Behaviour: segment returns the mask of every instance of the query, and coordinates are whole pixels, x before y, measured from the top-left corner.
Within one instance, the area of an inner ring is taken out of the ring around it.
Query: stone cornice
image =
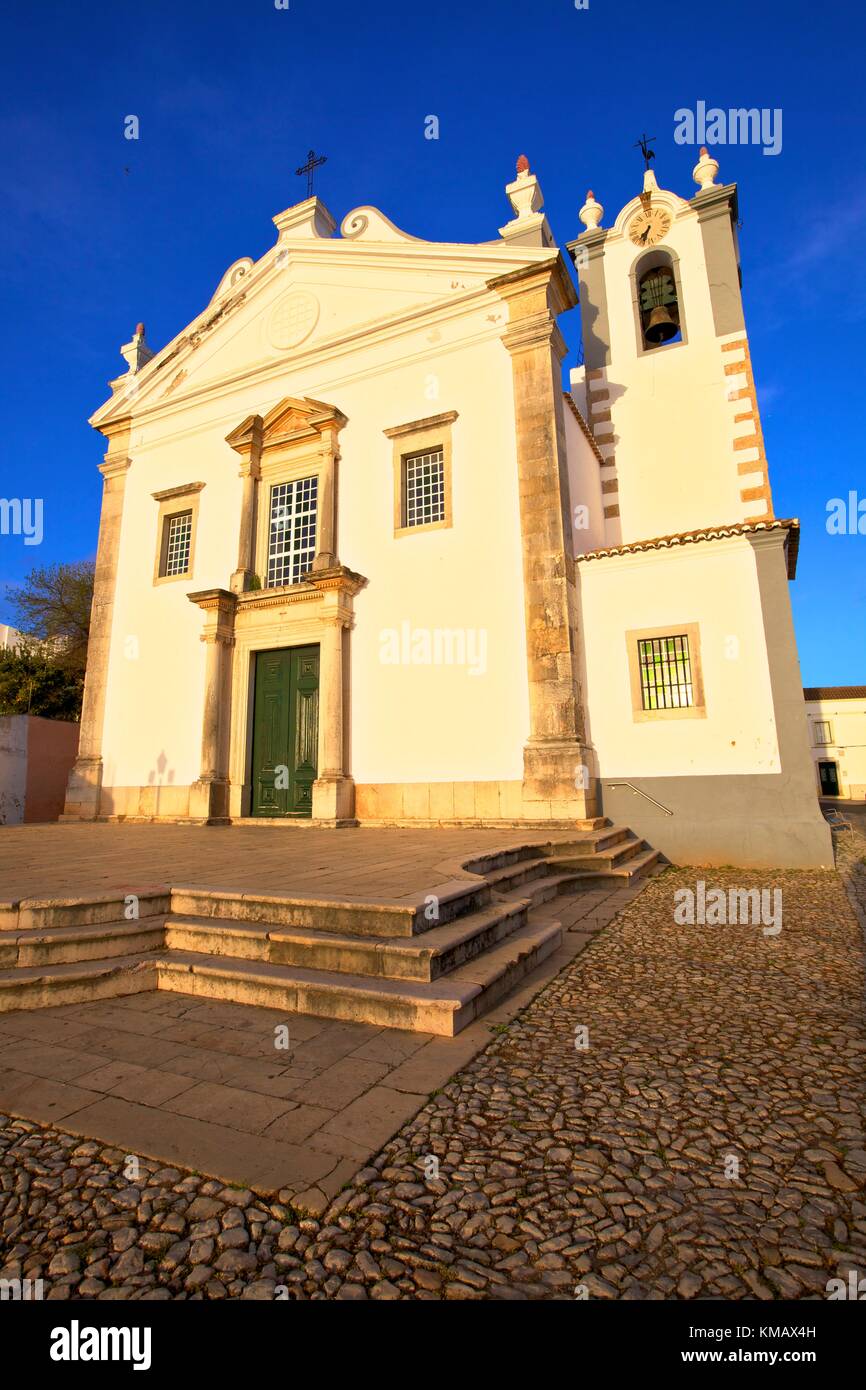
[[[713,185],[699,192],[689,200],[690,205],[697,213],[700,222],[727,212],[736,223],[738,216],[738,196],[736,182],[725,185]]]
[[[266,589],[250,590],[236,595],[238,614],[250,611],[284,607],[288,604],[320,601],[322,596],[315,586],[306,581],[299,584]]]
[[[106,455],[103,461],[97,466],[104,479],[112,479],[124,475],[131,465],[131,458],[125,455]]]
[[[151,494],[154,500],[161,501],[183,496],[198,493],[207,485],[203,482],[192,482],[156,492]]]
[[[233,613],[239,597],[227,589],[214,588],[208,590],[192,592],[187,594],[188,600],[206,612]]]
[[[337,565],[324,570],[310,572],[309,580],[318,591],[325,592],[335,591],[353,597],[368,584],[367,578],[342,565]]]
[[[437,415],[413,421],[400,425],[384,429],[383,433],[389,438],[397,438],[410,433],[419,433],[423,431],[435,429],[447,424],[453,423],[458,417],[458,411],[449,411]]]
[[[549,342],[553,350],[560,359],[564,358],[568,349],[554,316],[547,310],[543,310],[509,325],[502,335],[502,341],[507,350],[513,354]]]
[[[529,291],[546,285],[550,310],[556,315],[577,306],[578,296],[561,251],[544,262],[524,266],[503,275],[495,276],[487,281],[487,286],[508,302]]]

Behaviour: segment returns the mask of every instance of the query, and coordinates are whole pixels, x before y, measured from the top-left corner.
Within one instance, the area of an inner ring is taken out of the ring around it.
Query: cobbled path
[[[43,1278],[46,1298],[509,1298],[824,1298],[828,1278],[866,1271],[864,1100],[863,937],[839,874],[672,870],[662,874],[467,1067],[425,1105],[318,1220],[299,1217],[289,1207],[142,1159],[138,1181],[123,1174],[126,1156],[33,1124],[0,1119],[0,1278]],[[702,877],[709,887],[782,889],[783,930],[773,937],[758,925],[677,925],[673,893]],[[839,866],[866,901],[866,840],[850,831]]]

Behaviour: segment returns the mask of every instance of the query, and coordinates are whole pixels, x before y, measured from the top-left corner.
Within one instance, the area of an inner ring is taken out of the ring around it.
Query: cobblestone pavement
[[[678,869],[661,874],[462,1071],[441,1089],[333,1202],[320,1220],[297,1217],[289,1206],[142,1160],[139,1180],[124,1174],[124,1155],[22,1121],[0,1124],[0,1278],[44,1277],[46,1298],[290,1297],[464,1299],[626,1298],[824,1298],[828,1278],[866,1269],[866,1147],[863,1134],[864,982],[862,933],[838,874]],[[710,887],[782,889],[783,930],[768,936],[761,925],[679,925],[674,921],[675,890],[695,887],[700,878]],[[847,875],[866,853],[866,839],[852,837],[839,863]]]

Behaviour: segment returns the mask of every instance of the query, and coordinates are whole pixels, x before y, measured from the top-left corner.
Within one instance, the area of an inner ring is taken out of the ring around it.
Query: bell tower
[[[568,247],[579,277],[585,363],[572,373],[572,393],[588,420],[601,455],[606,545],[613,545],[712,526],[773,519],[773,506],[743,310],[737,234],[737,186],[717,184],[718,162],[703,148],[692,174],[699,191],[689,200],[659,186],[652,168],[645,169],[642,190],[622,208],[610,229],[602,226],[604,209],[591,191],[579,213],[585,229]]]

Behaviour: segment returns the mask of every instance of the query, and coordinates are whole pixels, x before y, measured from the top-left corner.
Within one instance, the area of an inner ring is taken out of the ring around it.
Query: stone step
[[[632,883],[649,873],[660,863],[661,855],[657,850],[646,849],[633,855],[619,865],[609,869],[590,869],[574,872],[573,881],[577,884],[596,882],[603,882],[610,884],[612,878],[619,882]]]
[[[160,988],[209,998],[251,1004],[328,1018],[367,1023],[452,1037],[505,995],[561,944],[561,929],[557,923],[523,926],[487,951],[440,979],[428,982],[379,978],[173,950],[156,959]]]
[[[0,971],[0,1013],[23,1009],[31,1009],[83,1002],[152,990],[158,987],[158,963],[161,957],[153,952],[146,956],[134,955],[46,966],[20,967]]]
[[[46,929],[0,932],[0,971],[17,967],[33,967],[69,964],[90,960],[101,960],[116,956],[128,956],[163,948],[165,944],[164,914],[130,921],[124,920],[92,926],[70,926]]]
[[[546,875],[548,871],[549,860],[544,856],[522,860],[510,865],[484,873],[485,880],[495,893],[499,893],[516,888]]]
[[[549,871],[545,876],[531,881],[517,889],[504,892],[499,895],[505,902],[511,902],[528,899],[530,912],[540,906],[584,883],[590,875],[577,872],[553,873]],[[610,876],[604,873],[604,878],[609,881]]]
[[[126,914],[134,908],[140,920],[171,911],[171,890],[163,886],[152,888],[139,888],[134,894],[118,890],[82,897],[30,898],[0,903],[0,932],[46,931],[61,928],[107,925],[126,920]]]
[[[171,916],[227,919],[237,923],[260,923],[356,937],[412,937],[487,906],[491,899],[491,890],[484,881],[454,880],[437,886],[437,893],[400,903],[382,903],[372,899],[320,900],[291,898],[284,895],[243,893],[179,887],[171,888]],[[428,914],[435,896],[437,919],[432,920]]]
[[[607,827],[567,841],[550,842],[545,848],[545,854],[549,857],[582,857],[605,851],[634,837],[634,833],[628,826],[608,825]]]
[[[594,871],[609,872],[622,866],[629,860],[648,848],[645,841],[630,832],[608,847],[583,853],[576,853],[570,849],[564,852],[551,854],[548,861],[559,870]]]
[[[201,918],[179,914],[165,919],[165,946],[172,951],[248,960],[323,971],[381,978],[433,982],[474,958],[526,924],[528,903],[518,900],[506,904],[496,903],[442,925],[432,924],[426,932],[413,938],[357,937],[265,923],[249,923],[220,918]]]

